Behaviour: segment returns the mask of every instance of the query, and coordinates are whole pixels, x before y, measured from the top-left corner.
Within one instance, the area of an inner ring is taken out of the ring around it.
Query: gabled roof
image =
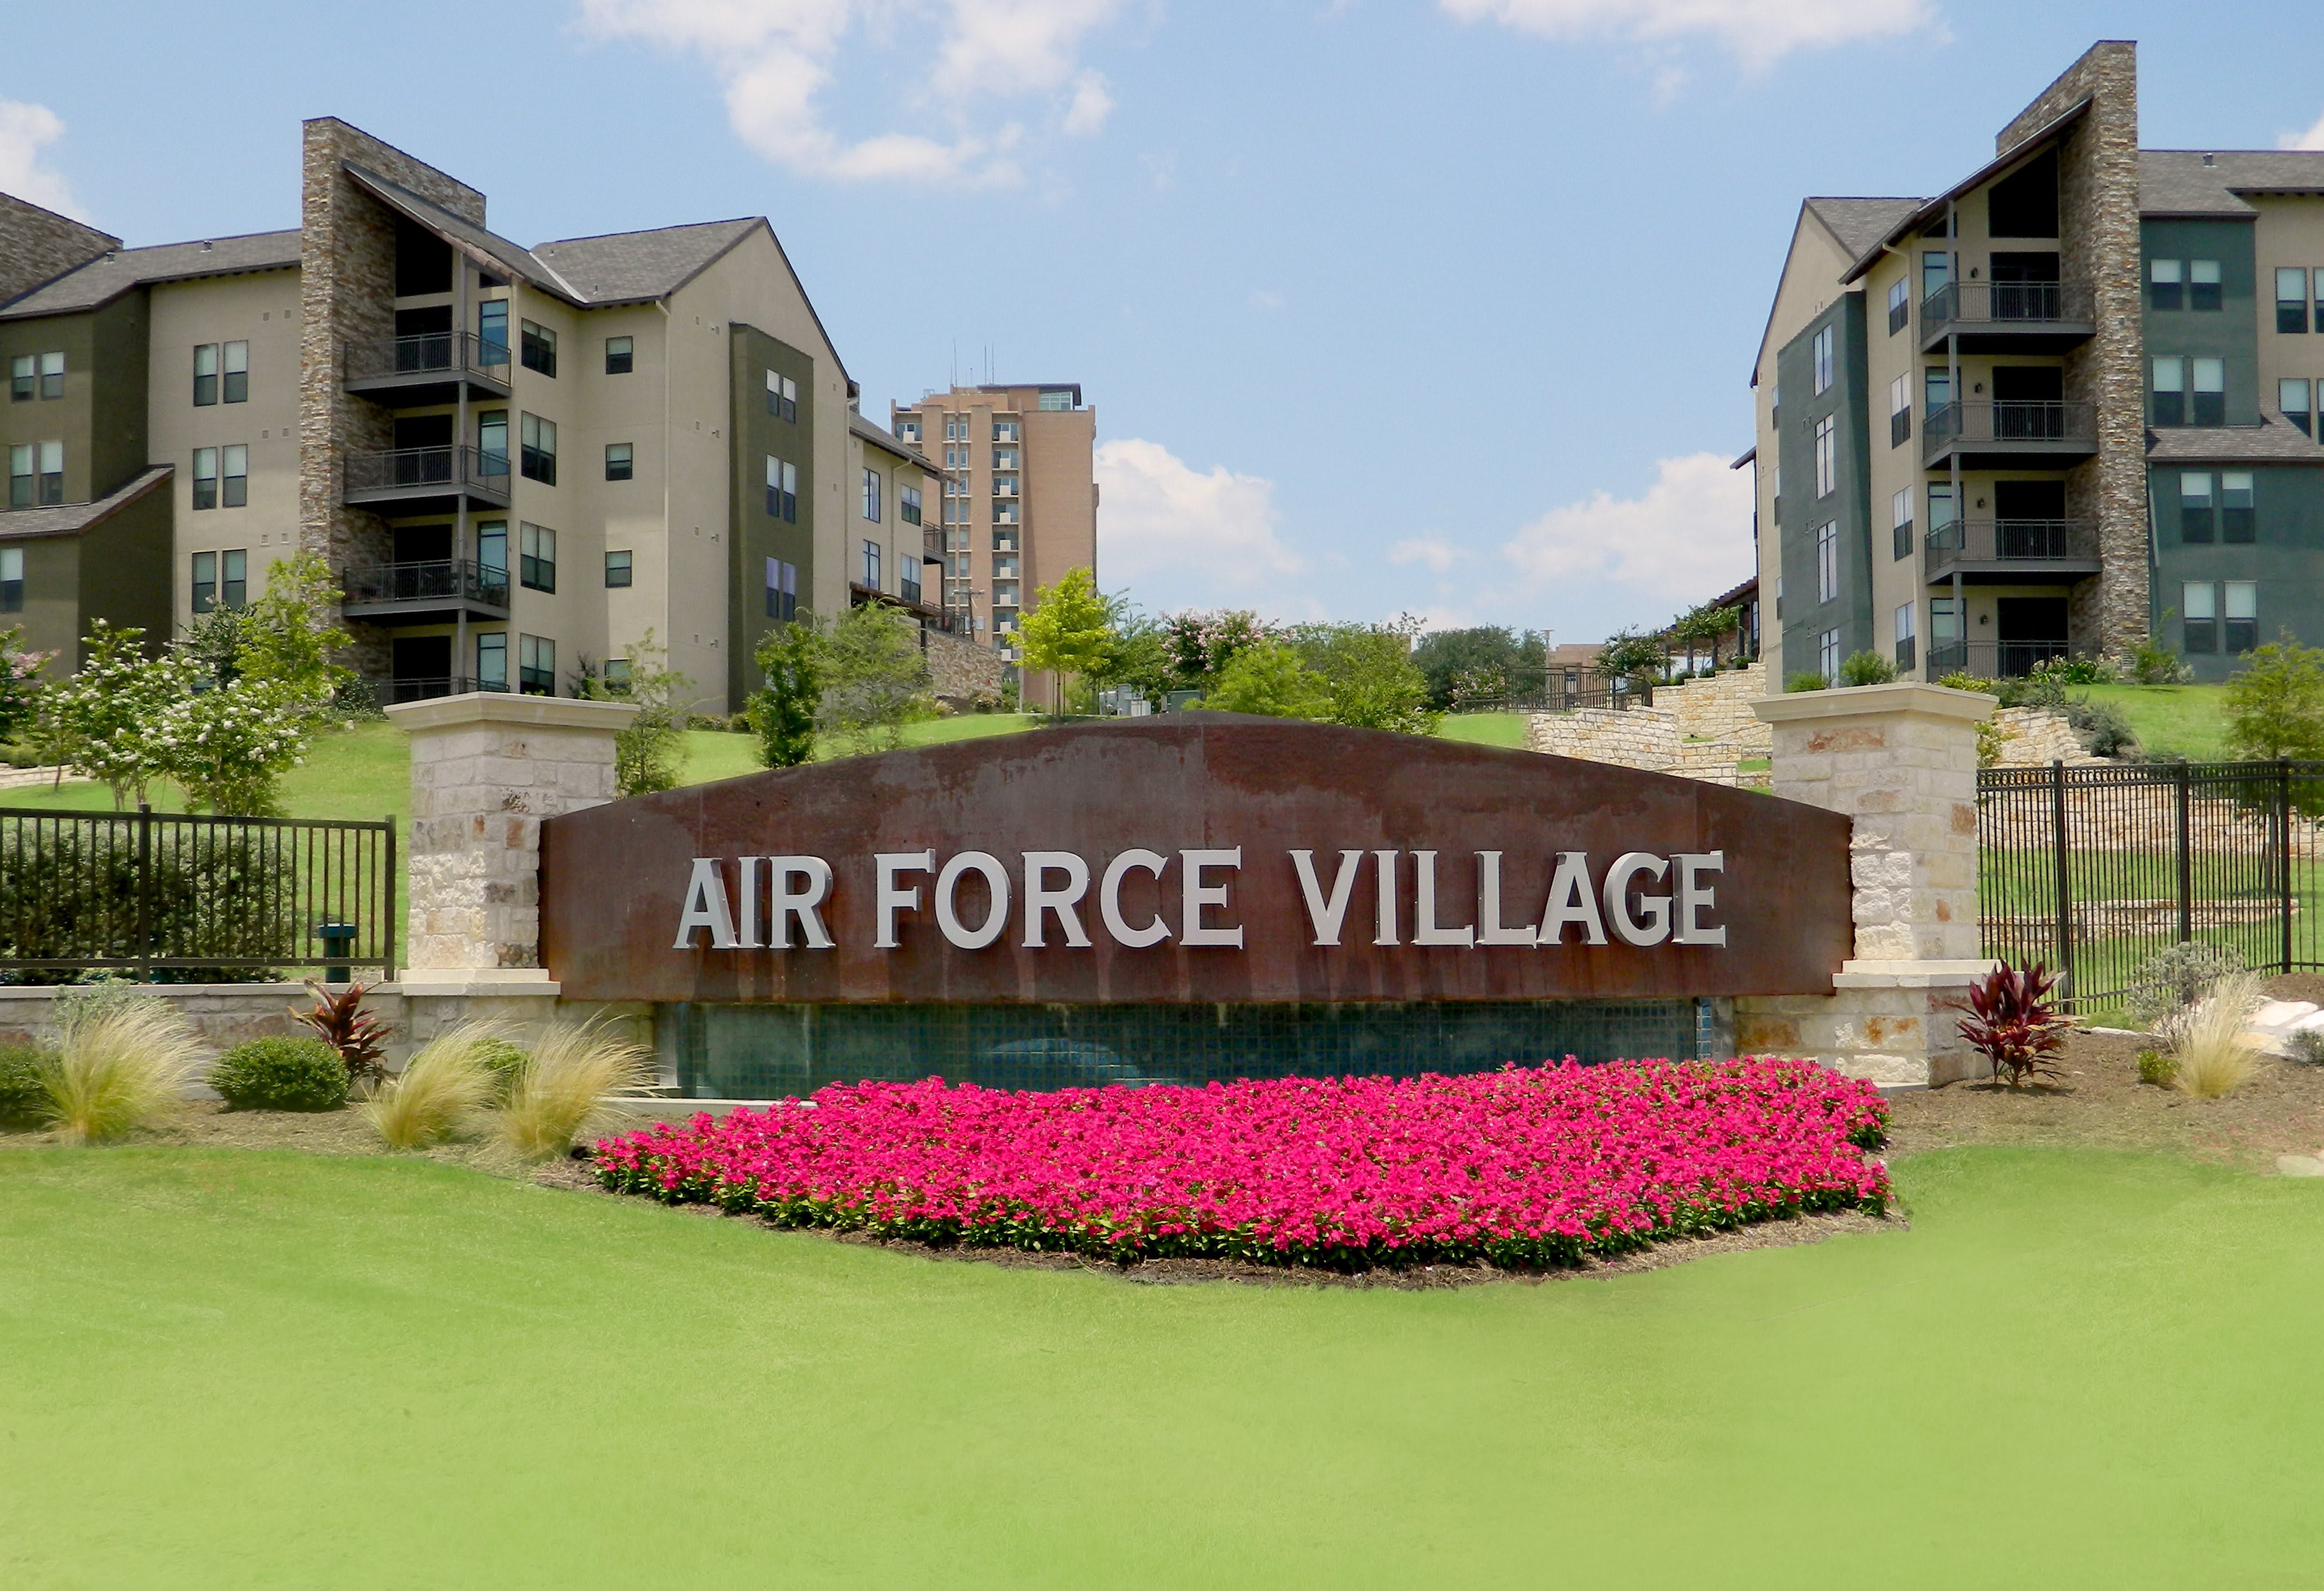
[[[541,245],[530,252],[595,304],[656,300],[676,291],[765,222],[761,218],[749,217],[557,241]]]
[[[1841,281],[1851,283],[1869,270],[1880,253],[1909,234],[1932,225],[1955,200],[2007,172],[2011,167],[2028,159],[2089,109],[2090,100],[2086,97],[2070,106],[1942,194],[1922,202],[1917,208],[1899,217],[1862,249]]]
[[[2147,430],[2147,457],[2150,463],[2262,463],[2324,465],[2324,448],[2283,418],[2279,412],[2262,407],[2262,423],[2253,426],[2209,428],[2170,427]]]
[[[920,451],[856,412],[849,412],[849,428],[852,434],[895,456],[919,467],[931,476],[939,474],[937,467]]]
[[[1875,248],[1899,222],[1914,212],[1923,201],[1915,198],[1888,197],[1846,198],[1818,197],[1806,199],[1806,208],[1831,233],[1852,262]]]
[[[87,503],[0,512],[0,540],[15,540],[79,533],[105,520],[160,486],[173,475],[173,465],[152,466],[106,497]]]
[[[474,224],[424,198],[350,162],[343,168],[355,183],[417,225],[435,233],[451,246],[508,276],[522,279],[534,287],[579,306],[587,301],[553,269],[520,245]]]
[[[0,319],[16,319],[81,311],[97,308],[137,286],[208,276],[294,267],[300,264],[300,234],[293,230],[111,251],[0,307]]]
[[[2324,151],[2186,151],[2141,150],[2139,160],[2141,216],[2247,217],[2256,213],[2240,194],[2324,194]]]

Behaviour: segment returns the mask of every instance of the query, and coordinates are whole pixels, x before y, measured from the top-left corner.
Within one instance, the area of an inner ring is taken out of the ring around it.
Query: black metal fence
[[[2317,923],[2324,852],[2324,763],[2239,763],[1986,768],[1978,774],[1979,893],[1985,954],[2017,962],[2040,960],[2065,972],[2067,990],[2078,1010],[2110,1009],[2130,991],[2144,959],[2169,945],[2194,939],[2231,947],[2254,968],[2286,971],[2324,965],[2324,937]]]
[[[398,866],[395,823],[206,817],[135,812],[88,813],[0,808],[0,982],[45,982],[72,972],[112,969],[147,982],[259,982],[298,968],[376,968],[394,976]]]

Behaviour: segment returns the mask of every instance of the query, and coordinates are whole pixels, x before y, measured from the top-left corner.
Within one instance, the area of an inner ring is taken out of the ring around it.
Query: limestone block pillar
[[[615,797],[614,736],[639,711],[632,705],[497,693],[476,693],[391,707],[386,713],[410,736],[412,817],[409,850],[410,901],[406,988],[482,993],[486,985],[512,985],[507,992],[555,995],[539,958],[539,865],[541,819],[610,801]]]
[[[1960,1038],[1951,1004],[1992,963],[1981,957],[1978,895],[1977,728],[1995,709],[1991,697],[1925,684],[1903,683],[1784,695],[1762,699],[1754,711],[1771,726],[1773,794],[1843,812],[1852,819],[1854,956],[1835,978],[1833,994],[1738,999],[1738,1048],[1747,1052],[1806,1053],[1842,1071],[1891,1087],[1941,1083],[1984,1073],[1984,1063]]]

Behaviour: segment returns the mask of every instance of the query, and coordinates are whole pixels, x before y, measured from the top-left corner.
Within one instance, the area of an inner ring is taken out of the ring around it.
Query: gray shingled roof
[[[364,189],[412,220],[454,241],[457,245],[500,266],[504,274],[521,278],[534,286],[577,304],[586,300],[566,282],[560,273],[520,245],[474,224],[424,198],[350,162],[344,168]]]
[[[1806,206],[1838,239],[1852,262],[1876,247],[1895,226],[1920,208],[1925,200],[1916,198],[1868,197],[1865,198],[1816,197],[1806,199]]]
[[[2263,422],[2257,426],[2215,428],[2170,427],[2147,431],[2147,456],[2150,463],[2278,463],[2324,465],[2324,448],[2289,422],[2277,412],[2262,408]]]
[[[932,476],[940,473],[936,466],[920,451],[856,412],[850,411],[849,424],[851,432],[894,455],[918,465]]]
[[[2251,216],[2253,208],[2237,196],[2242,193],[2324,194],[2324,151],[2181,151],[2143,150],[2140,153],[2140,209],[2144,216]]]
[[[637,232],[567,239],[539,245],[531,252],[595,304],[654,300],[673,292],[764,222],[752,217],[678,226]]]
[[[300,233],[293,230],[113,251],[16,299],[0,310],[0,319],[81,311],[96,308],[141,284],[296,266],[300,258]]]
[[[37,508],[0,511],[0,541],[78,533],[97,523],[148,493],[173,475],[172,465],[152,466],[114,492],[94,502]]]

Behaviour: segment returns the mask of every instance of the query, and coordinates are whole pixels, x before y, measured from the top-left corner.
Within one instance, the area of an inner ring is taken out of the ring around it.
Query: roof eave
[[[1894,226],[1886,235],[1858,258],[1840,279],[1843,285],[1859,280],[1879,258],[1903,238],[1923,227],[1948,206],[2038,151],[2039,147],[2088,111],[2092,100],[2085,97],[1950,189],[1931,199]]]

